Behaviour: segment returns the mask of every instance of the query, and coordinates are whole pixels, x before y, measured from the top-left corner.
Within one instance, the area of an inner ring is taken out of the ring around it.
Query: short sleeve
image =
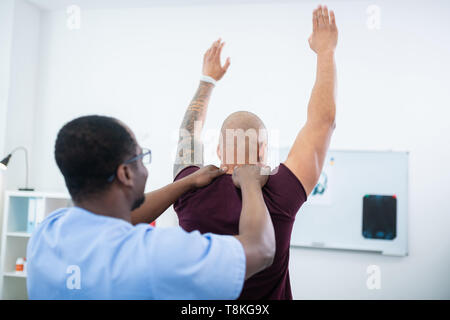
[[[190,197],[194,194],[195,194],[196,190],[192,190],[185,193],[176,200],[173,205],[176,211],[182,207]],[[200,169],[199,167],[195,166],[188,166],[180,171],[175,177],[174,180],[175,181],[179,180],[195,172]]]
[[[195,172],[200,169],[199,167],[195,166],[189,166],[183,169],[175,176],[174,181],[176,181],[185,177]]]
[[[209,233],[201,235],[197,230],[189,233],[178,227],[171,228],[154,228],[151,240],[150,260],[152,272],[150,278],[153,295],[157,299],[237,299],[242,289],[245,276],[245,254],[241,244],[234,236],[223,236]]]
[[[270,204],[271,208],[277,208],[277,211],[282,212],[294,219],[296,214],[302,205],[307,199],[307,195],[302,184],[292,171],[288,167],[281,163],[280,166],[276,168],[270,176],[266,184],[263,189],[264,197],[265,195],[266,204]]]

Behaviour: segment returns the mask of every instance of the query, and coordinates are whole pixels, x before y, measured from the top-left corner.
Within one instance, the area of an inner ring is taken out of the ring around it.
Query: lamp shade
[[[12,155],[13,154],[10,154],[4,158],[0,163],[0,169],[6,170],[7,168],[7,166]]]

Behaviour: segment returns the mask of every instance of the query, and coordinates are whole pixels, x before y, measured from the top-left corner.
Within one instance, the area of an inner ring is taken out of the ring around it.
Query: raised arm
[[[314,85],[308,107],[307,119],[306,123],[297,136],[286,160],[285,164],[297,177],[301,182],[308,196],[311,193],[317,183],[322,170],[324,161],[335,126],[336,100],[336,69],[334,57],[334,52],[337,44],[338,32],[335,21],[335,16],[333,11],[328,12],[327,6],[323,7],[319,6],[313,13],[313,32],[309,40],[310,47],[317,55],[317,72],[315,85]]]
[[[209,101],[214,85],[212,82],[220,80],[226,72],[230,64],[230,58],[228,58],[224,66],[221,65],[221,52],[225,43],[219,39],[213,43],[204,55],[202,72],[204,76],[209,77],[212,81],[210,82],[201,80],[197,91],[187,109],[180,127],[177,151],[173,173],[174,178],[182,170],[187,167],[192,165],[203,166],[203,144],[201,140],[201,134],[206,116]]]

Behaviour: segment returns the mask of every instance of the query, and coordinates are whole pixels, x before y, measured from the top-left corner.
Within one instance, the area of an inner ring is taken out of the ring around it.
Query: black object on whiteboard
[[[397,218],[397,199],[395,195],[365,195],[363,198],[363,222],[362,231],[364,238],[371,239],[393,240],[396,236]]]

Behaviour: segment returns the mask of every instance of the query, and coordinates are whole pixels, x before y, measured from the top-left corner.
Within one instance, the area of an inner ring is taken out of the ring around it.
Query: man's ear
[[[262,142],[258,144],[258,162],[261,163],[265,164],[266,160],[266,156],[267,156],[266,152],[267,146],[265,142]]]
[[[221,160],[223,163],[222,158],[222,152],[220,146],[220,144],[218,144],[216,152],[217,152],[217,155],[220,161]]]
[[[133,180],[133,173],[129,166],[124,164],[122,164],[118,167],[117,172],[117,177],[118,181],[126,186],[131,187],[134,185]]]

